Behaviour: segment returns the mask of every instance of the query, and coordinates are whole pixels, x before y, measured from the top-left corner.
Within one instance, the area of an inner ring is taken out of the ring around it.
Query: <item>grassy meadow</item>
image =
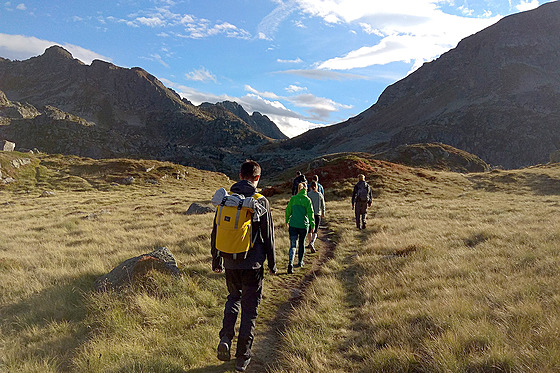
[[[551,165],[518,170],[466,175],[398,167],[379,169],[375,179],[376,196],[365,231],[355,230],[349,196],[354,180],[342,180],[327,187],[327,219],[317,254],[309,255],[305,269],[286,275],[288,239],[282,216],[289,197],[286,193],[269,198],[273,207],[279,275],[266,275],[264,296],[259,311],[251,372],[552,372],[560,368],[559,220],[560,166]],[[0,188],[0,372],[232,372],[235,362],[221,363],[215,355],[226,292],[224,276],[211,271],[209,244],[213,214],[184,215],[191,202],[208,201],[215,189],[232,183],[223,175],[146,161],[125,161],[97,169],[94,161],[69,158],[38,157],[12,175],[26,181]],[[95,292],[94,280],[128,258],[147,253],[164,245],[175,255],[183,277],[180,281],[155,272],[142,284],[117,292]],[[136,180],[131,186],[113,182],[123,175],[130,175],[133,170]],[[156,170],[153,183],[141,176]],[[10,170],[0,157],[4,175]],[[54,195],[42,197],[43,190],[52,190]]]

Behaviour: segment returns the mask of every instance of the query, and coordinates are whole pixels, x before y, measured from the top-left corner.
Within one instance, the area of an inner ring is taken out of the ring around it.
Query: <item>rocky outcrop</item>
[[[283,148],[301,148],[314,155],[340,151],[363,151],[375,153],[388,150],[404,144],[441,142],[477,155],[486,162],[510,168],[548,162],[549,154],[560,147],[560,106],[556,103],[560,92],[560,76],[558,72],[560,61],[560,2],[549,2],[534,10],[513,15],[461,41],[456,48],[449,51],[436,60],[426,64],[405,78],[386,88],[376,103],[363,113],[340,124],[311,131],[287,142]]]
[[[229,101],[226,101],[215,104],[224,108],[243,120],[252,128],[256,131],[261,133],[273,139],[287,139],[288,137],[280,131],[276,124],[267,117],[258,112],[255,112],[251,115],[248,114],[242,106],[235,102]]]

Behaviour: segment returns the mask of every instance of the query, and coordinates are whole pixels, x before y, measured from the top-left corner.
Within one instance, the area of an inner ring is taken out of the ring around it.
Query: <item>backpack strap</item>
[[[238,205],[237,209],[235,222],[234,227],[234,229],[238,229],[238,224],[241,211],[241,210],[243,206],[243,200],[241,200]]]

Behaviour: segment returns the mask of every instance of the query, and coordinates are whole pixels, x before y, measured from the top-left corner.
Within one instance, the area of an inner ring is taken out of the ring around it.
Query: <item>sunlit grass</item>
[[[349,196],[351,179],[327,190],[327,222],[336,248],[306,285],[302,299],[292,305],[285,303],[300,290],[300,283],[320,254],[309,255],[308,266],[289,277],[286,272],[289,243],[283,212],[289,198],[287,194],[271,197],[279,275],[265,277],[264,298],[259,309],[253,366],[278,372],[554,372],[560,365],[559,213],[560,173],[558,166],[514,171],[500,171],[477,175],[462,175],[442,172],[397,170],[383,175],[366,231],[355,230]],[[226,293],[224,276],[211,272],[209,245],[213,214],[188,216],[184,214],[192,201],[208,201],[216,187],[229,185],[223,179],[191,174],[192,178],[157,185],[113,186],[104,191],[57,188],[53,197],[41,197],[41,187],[0,192],[0,372],[233,372],[233,363],[222,364],[214,357]],[[155,273],[144,283],[121,292],[94,292],[94,281],[124,260],[148,252],[164,245],[175,255],[181,270],[182,281]],[[47,185],[57,185],[43,169]]]

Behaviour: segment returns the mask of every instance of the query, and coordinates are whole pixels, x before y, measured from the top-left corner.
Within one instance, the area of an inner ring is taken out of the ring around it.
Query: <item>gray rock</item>
[[[135,179],[134,178],[133,176],[129,176],[131,177],[124,178],[119,181],[119,184],[126,185],[131,185],[133,184]]]
[[[196,202],[195,202],[190,205],[188,209],[185,213],[187,215],[191,215],[202,214],[211,213],[215,212],[215,209],[212,205],[208,204],[203,204]]]
[[[56,195],[54,192],[50,191],[43,191],[40,197],[52,197]]]
[[[142,280],[150,271],[154,270],[171,275],[180,279],[180,271],[172,254],[166,247],[162,247],[152,252],[128,259],[121,263],[107,274],[97,279],[95,283],[95,288],[100,291],[107,290],[118,290]]]
[[[15,146],[16,144],[12,142],[5,140],[0,143],[2,148],[1,149],[1,150],[10,152],[15,150]]]

